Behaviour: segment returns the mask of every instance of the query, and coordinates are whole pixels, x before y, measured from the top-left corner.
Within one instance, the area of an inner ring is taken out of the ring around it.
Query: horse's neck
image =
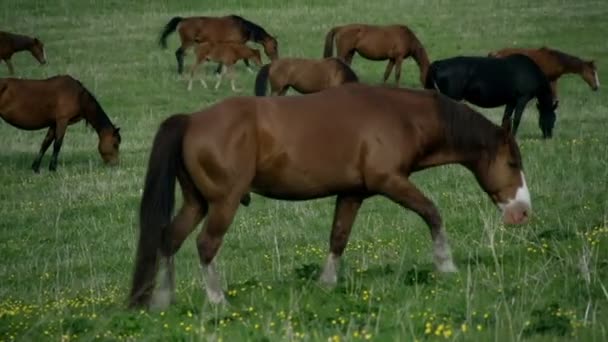
[[[83,116],[86,122],[91,125],[96,132],[100,135],[105,131],[113,129],[114,127],[108,116],[104,112],[99,105],[93,101],[88,103],[85,110]]]
[[[33,39],[29,37],[21,35],[13,34],[13,43],[15,50],[19,51],[22,50],[28,50],[32,47],[33,43]]]
[[[420,70],[421,75],[421,79],[423,83],[426,79],[426,76],[430,63],[428,56],[424,47],[418,42],[416,48],[414,52],[413,57],[417,64]]]
[[[562,67],[562,74],[580,74],[583,72],[584,62],[577,57],[570,55],[557,51],[550,51],[557,60],[559,65]]]

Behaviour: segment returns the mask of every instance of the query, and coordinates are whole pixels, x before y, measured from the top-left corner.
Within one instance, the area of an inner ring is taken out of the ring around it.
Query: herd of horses
[[[356,24],[334,27],[327,33],[322,58],[279,58],[278,40],[259,25],[236,15],[220,17],[174,17],[162,28],[159,44],[166,48],[168,35],[177,30],[181,44],[175,52],[178,73],[183,73],[185,52],[194,47],[195,57],[187,89],[191,89],[196,68],[204,61],[217,62],[218,88],[225,73],[229,74],[234,91],[234,65],[241,59],[249,69],[251,60],[260,67],[255,81],[254,96],[232,96],[196,113],[171,115],[162,122],[152,144],[139,211],[140,229],[129,307],[165,308],[174,300],[175,284],[174,254],[204,218],[204,226],[196,239],[208,300],[217,303],[225,301],[214,259],[240,205],[248,206],[252,192],[268,198],[287,200],[311,200],[335,195],[336,199],[328,256],[319,280],[329,287],[337,284],[337,269],[357,213],[364,200],[379,194],[418,214],[430,228],[435,265],[440,272],[456,272],[442,220],[436,206],[409,179],[410,173],[445,164],[459,164],[471,171],[482,189],[501,211],[506,224],[524,224],[530,215],[531,201],[515,136],[525,105],[536,97],[542,137],[551,138],[557,105],[556,80],[565,73],[578,73],[596,91],[600,86],[594,61],[586,61],[553,49],[503,49],[483,57],[461,56],[431,62],[423,45],[410,28],[402,25],[379,26]],[[54,149],[50,169],[56,170],[57,158],[67,126],[83,119],[99,133],[99,154],[107,164],[117,164],[121,136],[96,99],[79,81],[69,76],[57,76],[44,80],[0,78],[0,116],[11,125],[25,130],[49,129],[32,167],[38,173],[43,155],[53,141]],[[0,57],[14,74],[10,59],[13,53],[28,49],[40,63],[46,62],[41,40],[0,31]],[[388,61],[383,78],[385,84],[394,68],[396,86],[362,84],[351,66],[355,52],[366,59]],[[399,88],[402,62],[412,56],[420,70],[420,83],[425,89]],[[502,124],[498,126],[462,101],[485,108],[505,106]],[[175,182],[179,182],[184,203],[173,217]],[[271,63],[262,65],[260,50],[249,47],[248,42],[260,44]],[[290,87],[306,96],[283,96]],[[269,84],[272,96],[265,96]],[[337,57],[332,57],[335,45]]]

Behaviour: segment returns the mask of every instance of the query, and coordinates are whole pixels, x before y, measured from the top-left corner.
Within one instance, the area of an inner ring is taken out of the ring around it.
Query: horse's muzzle
[[[503,222],[506,224],[524,224],[528,221],[531,210],[530,206],[524,202],[517,201],[517,202],[510,203],[503,208]]]

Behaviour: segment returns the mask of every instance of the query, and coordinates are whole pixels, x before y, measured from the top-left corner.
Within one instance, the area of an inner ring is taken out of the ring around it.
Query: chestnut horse
[[[185,53],[188,48],[195,44],[205,42],[233,42],[245,44],[248,40],[262,45],[267,56],[272,60],[278,58],[278,43],[275,37],[271,36],[265,29],[254,23],[239,16],[233,15],[221,17],[174,17],[168,22],[162,31],[160,36],[159,43],[165,49],[167,45],[166,42],[167,36],[177,29],[181,42],[181,46],[176,50],[175,54],[178,66],[178,73],[182,74]],[[219,64],[218,72],[222,66]],[[248,67],[248,62],[245,61]]]
[[[11,60],[12,55],[17,52],[28,50],[38,62],[43,66],[46,62],[46,57],[43,44],[39,39],[23,35],[0,31],[0,59],[6,63],[10,75],[14,75],[14,69]]]
[[[192,88],[192,84],[196,68],[206,60],[218,62],[222,64],[224,69],[220,75],[214,88],[216,89],[220,86],[224,73],[227,73],[231,83],[231,87],[233,91],[237,91],[234,82],[234,64],[239,60],[252,59],[257,66],[262,66],[261,56],[259,50],[251,48],[244,44],[227,42],[223,43],[216,43],[208,42],[197,45],[195,52],[196,60],[192,67],[188,87],[189,92]],[[201,83],[204,88],[208,88],[205,80],[201,78]]]
[[[538,49],[522,48],[507,48],[491,52],[487,56],[501,58],[516,54],[524,54],[531,58],[541,69],[549,81],[554,98],[557,98],[557,81],[563,74],[579,74],[586,83],[590,86],[593,91],[598,91],[600,84],[596,66],[593,60],[586,61],[579,58],[554,49],[546,47],[542,47]]]
[[[358,82],[358,78],[354,71],[340,59],[332,57],[322,59],[284,58],[278,59],[260,69],[256,78],[255,85],[255,96],[265,96],[267,89],[267,83],[270,83],[272,95],[284,95],[290,87],[301,93],[305,94],[317,92],[327,88],[351,82]]]
[[[559,102],[554,102],[549,83],[540,68],[527,56],[518,54],[502,58],[467,56],[460,56],[434,61],[429,68],[425,86],[428,90],[434,88],[453,99],[458,101],[465,100],[480,107],[493,108],[505,105],[503,124],[513,125],[513,135],[516,135],[524,109],[530,100],[537,98],[537,108],[539,112],[539,126],[544,138],[551,138],[556,116],[555,112]]]
[[[269,198],[287,200],[308,200],[337,195],[328,259],[319,280],[332,287],[337,281],[337,269],[358,210],[364,200],[375,195],[382,195],[421,216],[429,227],[433,242],[435,263],[439,271],[456,272],[441,217],[436,206],[409,179],[410,173],[443,164],[458,163],[472,171],[481,187],[501,210],[506,224],[525,223],[532,207],[524,176],[519,148],[508,128],[501,128],[464,104],[458,103],[434,91],[392,88],[350,83],[305,96],[243,97],[230,98],[197,113],[172,115],[161,124],[152,146],[139,213],[140,223],[139,240],[129,306],[167,307],[173,298],[174,280],[173,257],[185,239],[206,216],[204,227],[196,240],[209,300],[215,303],[225,300],[213,260],[244,196],[251,191]],[[176,178],[182,188],[183,204],[177,215],[172,219]],[[160,288],[154,293],[156,275],[160,269]]]
[[[115,127],[93,95],[78,80],[66,75],[61,75],[42,80],[32,80],[9,78],[0,79],[0,117],[13,126],[25,130],[36,130],[49,128],[38,153],[31,167],[34,171],[38,173],[43,156],[50,145],[54,142],[53,152],[49,167],[52,172],[56,170],[58,156],[67,127],[83,119],[95,129],[99,137],[98,150],[104,162],[111,165],[117,164],[121,139],[119,128]]]
[[[386,82],[394,66],[395,69],[395,83],[399,85],[401,70],[401,66],[404,59],[411,57],[416,61],[420,70],[420,81],[423,86],[429,64],[429,60],[425,49],[417,37],[407,26],[401,25],[378,26],[361,24],[352,24],[333,28],[327,33],[325,41],[324,57],[332,57],[334,40],[336,45],[337,56],[350,65],[355,52],[367,59],[374,60],[389,60],[382,81]]]

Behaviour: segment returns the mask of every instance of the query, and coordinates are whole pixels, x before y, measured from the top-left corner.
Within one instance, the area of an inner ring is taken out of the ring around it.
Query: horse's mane
[[[355,72],[345,63],[340,59],[338,58],[333,58],[334,62],[338,64],[341,68],[343,73],[345,83],[355,82],[359,82],[359,79]]]
[[[258,25],[237,15],[231,15],[230,17],[241,25],[241,28],[246,35],[249,36],[249,39],[255,42],[260,42],[271,36],[265,29]]]
[[[79,81],[77,81],[81,88],[82,88],[82,92],[80,96],[80,102],[83,109],[83,115],[85,119],[85,124],[92,126],[96,131],[106,127],[110,127],[114,128],[114,126],[109,118],[93,94]]]
[[[544,46],[539,49],[549,54],[556,58],[562,64],[572,67],[579,68],[586,62],[578,57],[563,52],[558,50],[549,48]]]
[[[445,138],[447,143],[459,150],[475,153],[482,151],[486,151],[489,156],[495,156],[498,148],[502,142],[501,139],[501,128],[493,123],[483,115],[475,111],[467,105],[457,102],[440,93],[436,93],[438,97],[439,107],[439,117],[443,123],[445,128]]]

